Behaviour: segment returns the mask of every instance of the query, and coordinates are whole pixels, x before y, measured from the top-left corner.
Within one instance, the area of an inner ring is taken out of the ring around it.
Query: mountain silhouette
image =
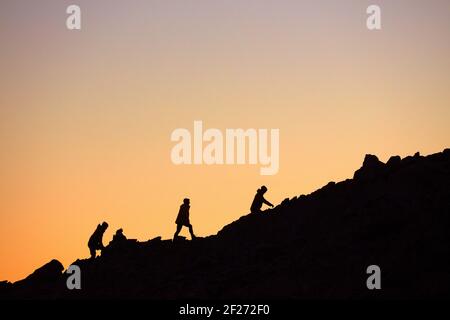
[[[450,148],[442,152],[424,157],[417,153],[402,159],[398,156],[392,156],[386,164],[373,155],[366,155],[362,167],[356,171],[353,178],[338,183],[332,182],[311,194],[287,199],[274,208],[257,214],[249,214],[226,226],[215,235],[189,241],[179,238],[175,241],[157,238],[144,242],[127,240],[119,247],[107,247],[99,258],[73,261],[81,270],[81,290],[68,290],[66,286],[67,275],[58,261],[53,260],[23,280],[14,283],[0,282],[0,297],[12,299],[20,298],[47,299],[137,298],[156,299],[289,299],[380,298],[385,299],[408,298],[450,298]],[[381,271],[381,290],[369,290],[365,284],[369,275],[366,271],[369,265],[378,265]]]

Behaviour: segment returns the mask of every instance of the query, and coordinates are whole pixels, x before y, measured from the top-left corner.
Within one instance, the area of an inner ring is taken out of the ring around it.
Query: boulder
[[[48,282],[55,281],[59,280],[61,276],[64,269],[63,265],[57,260],[53,259],[48,263],[34,271],[34,272],[25,279],[26,281],[39,282]]]
[[[365,157],[362,167],[355,172],[354,177],[355,180],[364,181],[372,180],[373,179],[378,178],[383,171],[385,166],[383,162],[379,161],[378,157],[374,155],[368,154]]]

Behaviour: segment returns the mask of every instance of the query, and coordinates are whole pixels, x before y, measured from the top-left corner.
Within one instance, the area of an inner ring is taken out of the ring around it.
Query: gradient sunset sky
[[[288,1],[146,0],[46,1],[1,0],[0,8],[0,280],[17,281],[55,257],[66,266],[78,258],[88,258],[87,241],[97,224],[105,220],[110,226],[103,239],[106,245],[120,226],[129,238],[145,240],[158,236],[171,238],[175,230],[174,222],[183,197],[191,198],[191,221],[198,236],[214,235],[225,225],[248,213],[256,189],[263,184],[268,186],[267,200],[277,204],[287,197],[310,193],[328,182],[351,178],[367,153],[375,154],[385,162],[390,155],[431,154],[450,147],[450,0],[390,0]],[[258,166],[175,166],[170,159],[172,131],[178,127],[192,130],[193,120],[202,120],[205,128],[280,128],[280,169],[276,176],[260,176]],[[366,27],[366,7],[377,3],[382,9],[382,31],[369,31]],[[66,30],[66,7],[71,4],[80,5],[82,12],[82,31]]]

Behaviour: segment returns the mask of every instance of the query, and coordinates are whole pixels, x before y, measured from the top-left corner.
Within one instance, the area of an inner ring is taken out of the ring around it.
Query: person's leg
[[[192,239],[195,239],[196,237],[194,234],[192,225],[190,223],[189,226],[188,226],[190,234]]]
[[[90,246],[89,249],[90,251],[91,259],[94,259],[96,256],[96,252],[95,248],[94,248]]]
[[[181,224],[177,224],[177,228],[175,233],[174,236],[174,241],[178,236],[178,235],[180,232],[182,228],[182,225]]]

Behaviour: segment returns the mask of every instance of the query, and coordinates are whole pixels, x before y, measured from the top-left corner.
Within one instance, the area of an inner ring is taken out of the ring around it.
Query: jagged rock
[[[193,299],[252,299],[373,298],[450,298],[450,215],[450,187],[450,150],[425,157],[392,157],[385,166],[376,156],[366,155],[363,165],[355,174],[355,179],[330,184],[309,195],[301,195],[294,201],[287,198],[269,214],[248,214],[226,226],[216,235],[191,241],[181,238],[175,241],[156,238],[146,242],[131,242],[122,248],[111,248],[110,254],[93,259],[75,261],[82,271],[82,290],[67,290],[64,277],[58,277],[62,267],[59,263],[53,262],[39,269],[27,279],[7,286],[6,292],[0,288],[0,295],[16,298],[29,298],[96,299],[100,298]],[[379,265],[382,271],[382,290],[376,294],[365,287],[367,267],[373,264]]]
[[[48,263],[34,271],[34,272],[25,279],[26,281],[41,282],[55,281],[60,279],[61,276],[64,269],[63,265],[57,260],[53,259]]]
[[[0,281],[0,291],[5,290],[6,290],[12,287],[12,283],[8,281]]]
[[[3,288],[7,288],[11,286],[12,285],[11,282],[7,281],[0,281],[0,289]]]
[[[157,236],[159,237],[156,237],[150,240],[148,240],[148,243],[156,243],[160,242],[162,238],[160,237],[162,236]]]
[[[183,242],[187,241],[187,238],[183,236],[178,236],[172,240],[174,241],[172,242]]]
[[[7,298],[12,288],[12,284],[8,281],[0,281],[0,299],[2,299]]]
[[[397,166],[401,164],[401,157],[399,156],[391,156],[386,164],[388,166]]]
[[[380,161],[379,160],[377,156],[369,154],[368,153],[365,157],[362,167],[355,172],[354,177],[355,180],[364,181],[369,181],[380,176],[384,168],[384,163]]]
[[[400,156],[394,156],[390,157],[386,164],[386,166],[387,174],[390,176],[392,174],[402,166],[402,160]]]
[[[367,154],[365,157],[363,164],[363,168],[370,168],[378,166],[381,163],[376,155]]]

